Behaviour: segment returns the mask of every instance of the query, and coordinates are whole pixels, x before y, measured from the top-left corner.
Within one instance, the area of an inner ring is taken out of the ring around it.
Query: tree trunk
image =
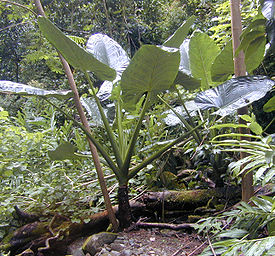
[[[119,225],[121,229],[128,228],[131,224],[133,220],[132,215],[131,209],[129,201],[128,192],[128,186],[126,185],[120,185],[118,189],[118,215]]]
[[[231,0],[231,18],[232,36],[233,46],[234,66],[234,72],[236,77],[241,76],[246,76],[246,68],[244,60],[245,58],[243,51],[240,52],[238,56],[235,56],[235,52],[240,44],[240,37],[242,30],[241,18],[240,9],[240,0]],[[246,202],[252,197],[254,192],[253,183],[253,172],[248,170],[242,176],[242,200]],[[238,110],[238,114],[243,115],[248,113],[248,107],[244,107],[239,109]],[[240,133],[245,134],[249,133],[249,130],[245,128],[240,128],[239,131]],[[247,156],[247,153],[241,152],[239,157],[243,158]],[[239,124],[246,123],[243,119],[239,119]],[[240,139],[244,140],[248,140],[248,137],[241,137]]]

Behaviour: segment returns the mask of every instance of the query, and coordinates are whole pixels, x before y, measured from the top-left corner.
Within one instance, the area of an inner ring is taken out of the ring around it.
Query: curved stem
[[[111,202],[106,185],[103,172],[101,166],[99,156],[96,148],[89,136],[87,137],[90,149],[93,159],[99,182],[104,199],[105,204],[108,214],[109,219],[112,224],[115,231],[118,230],[118,223],[116,219],[115,214],[113,210]],[[62,63],[65,73],[68,79],[69,84],[74,95],[74,101],[82,123],[85,128],[88,132],[89,135],[91,132],[89,125],[81,104],[78,92],[73,75],[73,74],[70,67],[68,63],[60,53],[59,55],[60,59]],[[34,2],[38,10],[39,14],[45,17],[45,13],[41,4],[40,0],[34,0]]]

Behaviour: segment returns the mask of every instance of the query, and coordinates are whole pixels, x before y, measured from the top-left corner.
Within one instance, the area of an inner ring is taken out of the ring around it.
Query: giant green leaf
[[[42,89],[27,85],[19,83],[17,83],[9,81],[5,81],[1,80],[0,83],[0,93],[11,94],[15,94],[25,96],[37,96],[50,97],[54,97],[59,99],[63,99],[70,98],[73,96],[72,91],[64,91],[48,90]]]
[[[167,47],[170,47],[179,48],[188,34],[188,33],[196,18],[195,16],[192,16],[180,26],[173,35],[166,40],[163,45]]]
[[[178,73],[174,82],[175,85],[178,84],[182,86],[187,90],[194,90],[200,88],[201,84],[201,81],[192,77],[193,76],[188,75],[181,71],[181,68]]]
[[[271,90],[275,83],[274,81],[266,77],[262,76],[245,76],[231,79],[224,83],[212,89],[207,90],[199,93],[195,99],[196,104],[202,109],[217,108],[218,110],[214,113],[219,115],[224,116],[228,115],[240,108],[246,106],[255,101],[265,96],[266,93]]]
[[[219,48],[214,41],[208,35],[204,33],[196,32],[190,41],[189,48],[190,66],[192,74],[194,78],[201,79],[201,85],[202,89],[209,89],[212,84],[211,73],[211,67],[216,57],[220,52]]]
[[[201,81],[192,77],[191,74],[189,59],[189,39],[186,39],[180,46],[180,64],[178,73],[176,78],[174,82],[174,84],[178,84],[182,86],[186,89],[189,90],[193,90],[199,88],[201,84]]]
[[[105,64],[96,59],[92,54],[88,52],[83,48],[78,45],[72,40],[68,37],[58,28],[45,17],[39,16],[38,19],[39,28],[50,43],[54,45],[54,46],[73,67],[79,69],[83,71],[90,71],[94,73],[99,79],[104,80],[112,81],[116,76],[116,72],[111,68]]]
[[[154,96],[161,91],[169,89],[173,83],[175,79],[178,72],[180,60],[180,54],[178,49],[151,45],[143,45],[136,53],[131,61],[129,65],[123,73],[121,80],[122,98],[125,104],[126,103],[128,108],[134,107],[143,94],[150,92],[150,95]]]
[[[264,29],[262,30],[254,30],[247,33],[242,37],[241,42],[239,46],[236,51],[235,55],[238,56],[238,55],[241,50],[246,51],[251,42],[258,38],[259,36],[263,36],[264,34]]]
[[[250,43],[245,52],[245,62],[247,71],[250,73],[258,67],[263,60],[265,51],[266,39],[264,36],[260,36]]]
[[[226,81],[229,76],[233,74],[234,74],[234,64],[233,57],[232,40],[230,40],[216,58],[212,66],[211,67],[211,77],[213,81],[218,82],[222,82]]]

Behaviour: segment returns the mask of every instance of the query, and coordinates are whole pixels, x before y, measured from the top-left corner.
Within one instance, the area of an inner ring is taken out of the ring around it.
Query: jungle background
[[[89,147],[83,131],[64,115],[52,106],[37,98],[5,94],[0,96],[0,147],[0,240],[13,230],[22,225],[15,215],[15,206],[26,212],[40,216],[40,220],[49,220],[57,213],[69,219],[74,223],[88,222],[91,214],[103,211],[105,207],[93,162],[89,156]],[[230,1],[220,0],[201,1],[197,0],[146,0],[100,1],[76,0],[66,1],[46,0],[42,2],[48,18],[64,33],[84,48],[90,35],[97,33],[106,34],[119,43],[131,59],[141,46],[147,44],[160,45],[176,31],[184,21],[194,15],[196,19],[188,34],[189,39],[196,31],[207,34],[220,50],[231,40],[231,30]],[[212,110],[197,111],[193,119],[195,123],[203,125],[199,132],[202,139],[200,143],[192,136],[185,143],[177,145],[165,152],[155,161],[143,168],[133,179],[129,180],[129,193],[130,199],[136,198],[145,191],[186,190],[233,186],[241,186],[242,163],[238,162],[239,154],[235,138],[229,136],[232,142],[213,141],[217,135],[236,133],[237,114],[232,113],[224,119],[213,118]],[[30,9],[34,9],[32,1],[19,0],[15,6],[7,1],[0,1],[0,80],[7,80],[49,90],[68,90],[69,86],[55,49],[44,37],[30,11],[19,6],[21,4]],[[274,243],[275,222],[274,209],[274,146],[271,134],[275,132],[274,111],[264,112],[263,107],[274,95],[274,89],[268,92],[265,97],[249,106],[249,111],[245,119],[258,144],[251,149],[254,162],[259,156],[264,156],[264,163],[251,165],[255,172],[254,181],[255,188],[270,194],[256,197],[251,205],[245,203],[225,215],[214,218],[204,218],[198,222],[197,230],[205,234],[220,232],[225,218],[233,226],[231,234],[223,237],[237,240],[241,238],[249,242],[245,244],[247,251],[254,239],[270,237],[274,239],[262,243],[264,250],[268,251]],[[161,147],[163,142],[171,140],[184,133],[189,130],[163,102],[157,102],[146,115],[138,139],[138,146],[131,161],[137,163],[148,157],[154,149],[151,145]],[[197,94],[209,88],[200,88],[190,91],[181,87],[178,91],[167,91],[162,98],[174,108],[195,98]],[[241,11],[243,27],[246,28],[256,20],[262,18],[261,1],[251,1],[243,0]],[[249,75],[261,75],[274,79],[275,72],[274,52],[267,51],[261,56],[253,57],[261,60]],[[53,160],[50,155],[59,145],[66,142],[72,143],[80,154],[73,159]],[[111,170],[104,164],[103,169],[112,203],[116,205],[118,183]],[[90,117],[89,121],[96,137],[103,145],[109,145],[105,135],[105,130],[99,122],[100,117],[95,119]],[[84,97],[91,92],[82,72],[73,70],[80,95]],[[72,99],[67,99],[64,103],[54,99],[55,104],[61,108],[65,107],[68,113],[78,119]],[[230,248],[235,244],[231,243],[218,244],[217,247]],[[131,128],[131,118],[124,120],[124,126]],[[217,205],[215,210],[225,210],[227,205]],[[94,80],[95,87],[100,88],[102,81]],[[222,83],[212,81],[211,89]],[[257,227],[248,225],[257,218]],[[215,124],[221,124],[215,129],[209,128]],[[132,112],[133,120],[136,113]]]

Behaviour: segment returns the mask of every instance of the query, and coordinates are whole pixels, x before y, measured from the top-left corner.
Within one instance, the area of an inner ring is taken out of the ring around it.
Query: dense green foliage
[[[236,117],[232,111],[237,107],[231,102],[224,102],[213,115],[212,105],[206,110],[195,108],[188,101],[198,97],[198,92],[215,87],[224,81],[230,89],[234,85],[231,48],[230,41],[230,22],[229,1],[121,1],[44,1],[47,15],[72,41],[60,34],[53,36],[45,35],[57,48],[64,46],[55,43],[61,36],[70,48],[74,42],[84,47],[89,35],[104,31],[121,45],[132,59],[121,79],[121,87],[117,86],[108,102],[115,102],[116,119],[109,123],[102,113],[95,114],[105,122],[105,126],[93,119],[96,103],[89,101],[91,95],[95,96],[96,90],[90,89],[95,85],[103,83],[96,78],[111,80],[113,66],[107,74],[96,73],[92,76],[78,72],[77,67],[86,72],[98,64],[96,59],[92,59],[90,65],[81,62],[77,47],[75,56],[63,54],[74,68],[74,75],[80,92],[90,109],[86,107],[94,133],[94,139],[105,148],[100,152],[105,159],[104,172],[108,179],[112,201],[117,202],[114,192],[118,186],[111,170],[115,173],[120,184],[130,183],[130,196],[137,194],[144,185],[174,188],[169,179],[173,180],[179,166],[194,170],[183,188],[199,188],[208,186],[209,180],[217,186],[240,183],[239,178],[246,169],[241,166],[246,162],[255,172],[255,185],[265,185],[274,182],[274,145],[267,129],[274,121],[273,109],[270,120],[260,126],[253,115],[242,117],[249,123],[248,128],[254,133],[252,142],[240,141],[234,124]],[[53,101],[63,112],[59,112],[42,100],[9,95],[2,95],[0,101],[0,135],[1,142],[0,159],[0,222],[0,239],[10,228],[20,225],[12,219],[13,206],[17,205],[25,210],[38,213],[46,219],[56,212],[77,221],[85,220],[85,215],[98,211],[103,205],[92,161],[90,157],[83,129],[69,118],[66,113],[77,119],[71,99],[61,102]],[[67,89],[68,86],[53,46],[45,40],[39,31],[35,20],[27,10],[0,2],[1,21],[0,48],[0,79],[23,83],[44,89]],[[224,221],[233,226],[228,233],[222,233],[218,238],[229,237],[235,239],[215,244],[222,252],[248,250],[249,246],[261,243],[263,250],[267,250],[274,231],[274,198],[258,197],[253,199],[256,208],[243,203],[238,208],[215,219],[209,219],[199,223],[198,229],[214,233],[221,230]],[[242,37],[242,48],[246,53],[246,60],[250,74],[270,75],[275,68],[268,54],[263,61],[266,36],[258,1],[244,1],[242,10],[244,26],[248,28]],[[188,67],[181,68],[183,52],[181,47],[181,61],[177,51],[162,50],[152,44],[162,44],[182,23],[194,14],[197,18],[195,24],[186,35],[190,41],[186,56]],[[171,141],[175,141],[189,131],[191,135],[185,143],[163,155],[155,162],[146,162],[147,158],[163,149],[164,144],[172,146]],[[61,161],[50,159],[59,145],[74,145],[69,154],[74,158]],[[234,161],[241,150],[252,154],[242,161]],[[43,19],[39,18],[40,28],[44,34],[48,26]],[[251,87],[257,78],[249,77],[243,87]],[[243,225],[256,217],[258,221],[258,227]],[[191,93],[184,89],[191,85],[197,87],[201,87]],[[261,241],[257,236],[266,235],[261,230],[268,226],[268,233]],[[203,129],[190,132],[197,124],[203,125]],[[230,113],[222,114],[223,107],[231,107]],[[32,9],[29,1],[17,1]],[[209,96],[210,91],[205,92],[213,102],[222,100]],[[174,80],[175,87],[169,92],[162,92],[169,89]],[[219,92],[223,98],[231,99],[224,92]],[[170,115],[176,123],[164,120]],[[156,101],[156,94],[161,94],[162,101]],[[245,37],[249,34],[257,35],[250,40]],[[256,55],[253,51],[255,47],[260,50]],[[165,177],[164,172],[174,173]],[[238,91],[240,99],[244,91]],[[221,114],[223,118],[218,119],[216,114]],[[221,126],[211,127],[215,122]],[[267,82],[272,87],[272,79]],[[151,65],[156,69],[151,72]],[[173,152],[180,153],[177,157]],[[101,105],[97,102],[99,110]],[[209,224],[213,230],[208,229]]]

